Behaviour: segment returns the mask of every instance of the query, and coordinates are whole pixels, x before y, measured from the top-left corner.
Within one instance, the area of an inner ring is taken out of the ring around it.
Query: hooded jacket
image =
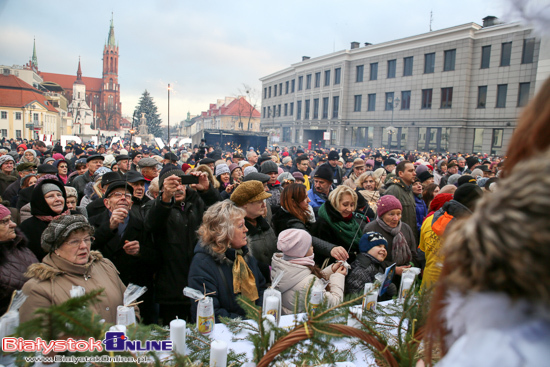
[[[463,218],[472,214],[469,209],[454,199],[445,203],[442,208],[437,211],[431,216],[424,221],[421,231],[419,248],[425,253],[426,260],[426,264],[423,275],[422,286],[428,288],[432,286],[438,279],[443,265],[444,259],[440,254],[441,242],[441,238],[449,226],[459,218]]]
[[[409,185],[406,185],[402,179],[397,177],[389,180],[389,181],[386,185],[386,189],[384,195],[393,195],[399,200],[403,208],[402,211],[402,222],[406,223],[412,230],[417,243],[419,240],[416,216],[416,205],[413,193]]]
[[[0,171],[0,196],[4,194],[4,192],[11,184],[17,180],[18,176],[13,172],[9,175],[5,174],[5,173]]]
[[[189,273],[189,287],[198,290],[202,290],[206,289],[206,293],[216,292],[209,297],[212,297],[216,323],[220,322],[219,317],[237,318],[246,316],[245,311],[241,308],[236,299],[237,295],[234,293],[232,269],[236,254],[234,249],[228,248],[225,253],[217,253],[209,246],[199,242],[195,247],[195,255],[192,261]],[[261,306],[263,302],[263,296],[266,286],[266,281],[258,267],[257,260],[251,255],[247,246],[242,247],[244,259],[255,278],[259,298],[255,301],[256,305]],[[192,302],[191,309],[191,320],[196,319],[198,302]]]
[[[282,314],[293,314],[295,309],[296,296],[296,292],[299,293],[298,298],[299,304],[297,308],[298,313],[305,311],[305,297],[310,284],[318,279],[307,266],[292,263],[283,259],[283,253],[277,253],[273,255],[272,264],[272,277],[275,278],[279,273],[284,271],[283,277],[276,288],[282,293]],[[324,297],[327,301],[329,307],[336,306],[341,303],[343,299],[345,278],[343,274],[332,272],[332,266],[329,266],[321,271],[329,279],[330,291],[324,291]]]
[[[90,251],[90,261],[85,265],[77,265],[66,260],[53,253],[47,255],[42,263],[32,264],[24,275],[31,279],[23,285],[23,293],[28,297],[20,309],[20,322],[23,323],[32,319],[37,308],[47,308],[53,305],[58,305],[71,298],[70,293],[72,286],[83,286],[87,292],[101,288],[105,289],[99,297],[99,302],[88,306],[107,323],[116,323],[117,307],[123,304],[123,295],[126,288],[118,276],[118,272],[113,264],[96,251]]]

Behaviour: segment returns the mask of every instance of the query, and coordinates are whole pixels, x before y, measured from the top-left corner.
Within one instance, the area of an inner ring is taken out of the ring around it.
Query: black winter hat
[[[316,170],[314,176],[314,178],[320,178],[326,180],[330,182],[333,182],[334,172],[333,168],[327,163],[320,165]]]
[[[469,183],[465,183],[458,187],[453,196],[454,200],[471,209],[472,209],[476,201],[482,197],[483,193],[482,189],[477,185]]]
[[[329,161],[334,160],[339,160],[340,156],[339,156],[338,152],[334,151],[330,151],[328,155],[328,159]]]
[[[473,176],[469,175],[463,175],[458,179],[457,183],[457,187],[459,187],[467,183],[477,184],[477,182],[475,178]]]
[[[467,158],[466,159],[466,163],[469,169],[471,170],[471,169],[475,164],[479,163],[479,161],[477,157],[472,156]]]

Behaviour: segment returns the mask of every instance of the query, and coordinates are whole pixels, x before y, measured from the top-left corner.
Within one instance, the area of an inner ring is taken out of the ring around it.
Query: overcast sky
[[[120,48],[119,79],[123,114],[131,116],[142,92],[147,89],[156,101],[164,125],[167,119],[167,83],[173,86],[170,101],[170,124],[185,119],[188,110],[195,115],[207,109],[209,104],[227,96],[236,96],[245,83],[260,91],[261,85],[258,79],[300,61],[303,55],[314,57],[350,48],[350,41],[378,43],[429,32],[431,10],[433,14],[432,30],[436,30],[471,22],[481,24],[483,16],[492,15],[501,17],[509,13],[506,0],[396,0],[392,1],[368,0],[328,0],[230,1],[136,0],[98,1],[56,0],[52,1],[26,0],[0,0],[0,65],[24,65],[32,56],[33,36],[36,40],[39,71],[76,75],[79,55],[84,76],[102,77],[102,49],[107,39],[112,11],[114,15],[115,36]]]

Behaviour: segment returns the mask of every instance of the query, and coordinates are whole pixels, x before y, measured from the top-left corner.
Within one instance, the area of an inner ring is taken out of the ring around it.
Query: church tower
[[[119,48],[115,41],[114,27],[113,18],[111,18],[110,28],[107,41],[104,47],[103,56],[103,82],[100,101],[99,112],[99,128],[106,130],[116,130],[120,129],[121,112],[120,93],[120,86],[118,82],[118,68]]]
[[[96,133],[92,131],[93,119],[93,113],[86,101],[86,86],[82,80],[82,75],[80,59],[79,60],[77,74],[77,78],[73,85],[73,91],[72,100],[67,110],[73,115],[73,132],[78,135],[85,134],[91,135]]]

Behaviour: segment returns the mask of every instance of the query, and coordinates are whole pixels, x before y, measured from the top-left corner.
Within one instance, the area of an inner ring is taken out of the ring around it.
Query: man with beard
[[[304,184],[306,186],[306,190],[310,190],[310,185],[309,176],[311,173],[311,168],[309,164],[309,160],[308,156],[304,154],[305,155],[301,155],[296,158],[296,166],[291,169],[291,173],[298,172],[302,173],[303,176],[305,181]]]
[[[108,210],[90,219],[90,223],[95,229],[92,250],[98,250],[115,265],[120,274],[121,279],[125,285],[132,283],[141,286],[146,286],[149,290],[142,298],[144,302],[139,305],[141,315],[145,324],[153,323],[154,311],[152,286],[156,254],[152,247],[149,232],[143,230],[143,221],[131,212],[133,187],[122,181],[115,181],[109,185],[104,197],[104,205]]]
[[[155,299],[160,306],[159,313],[163,325],[168,325],[170,321],[177,317],[190,321],[190,312],[191,300],[183,295],[182,290],[188,283],[188,274],[196,243],[198,239],[196,232],[200,226],[203,215],[208,206],[213,204],[220,199],[218,191],[210,184],[206,173],[194,172],[190,174],[199,177],[199,183],[187,186],[182,183],[182,177],[186,176],[180,168],[170,165],[163,168],[159,177],[159,186],[161,194],[154,200],[147,204],[149,208],[145,222],[145,231],[152,234],[155,239],[155,244],[161,259],[161,265],[156,274]]]

